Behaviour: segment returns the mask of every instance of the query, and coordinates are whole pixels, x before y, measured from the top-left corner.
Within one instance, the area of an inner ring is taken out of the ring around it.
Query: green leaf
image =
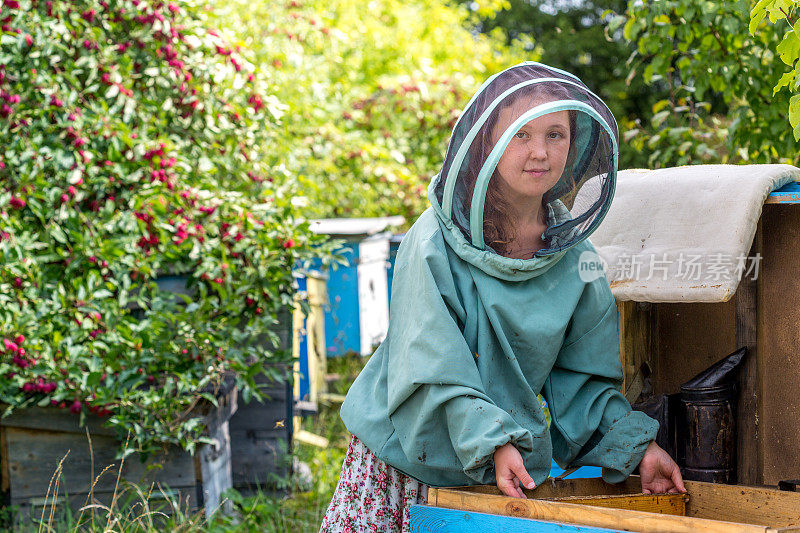
[[[625,15],[614,15],[608,23],[607,28],[609,33],[613,33],[621,27],[625,23],[626,19]]]
[[[794,128],[800,124],[800,95],[795,95],[790,98],[789,107],[789,119],[790,125]]]
[[[652,117],[651,121],[654,127],[659,127],[666,119],[666,118],[670,116],[671,112],[670,110],[665,110],[657,113]]]
[[[102,376],[102,372],[92,372],[87,375],[85,383],[86,387],[93,387],[97,386],[100,382]]]
[[[636,20],[634,17],[630,17],[625,24],[623,28],[623,36],[625,40],[629,41],[633,40],[634,36],[634,25]]]
[[[777,51],[782,61],[791,67],[797,59],[800,58],[800,39],[795,31],[793,30],[787,32],[782,41],[776,48]]]
[[[779,91],[783,87],[788,86],[794,82],[797,76],[797,72],[794,70],[783,74],[778,82],[773,89],[773,95]]]
[[[756,12],[755,7],[752,13],[751,11],[751,19],[748,28],[750,34],[754,36],[757,28],[762,21],[766,17],[766,12],[767,11],[763,10]]]
[[[670,18],[668,15],[663,14],[655,17],[654,16],[653,22],[655,25],[660,26],[668,25],[671,23]]]

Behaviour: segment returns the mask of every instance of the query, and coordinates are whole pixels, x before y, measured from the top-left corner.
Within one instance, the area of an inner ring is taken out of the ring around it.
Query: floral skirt
[[[410,531],[410,505],[427,503],[428,486],[398,471],[378,458],[356,437],[352,435],[336,489],[320,528],[320,533],[334,533],[389,532],[404,533]]]

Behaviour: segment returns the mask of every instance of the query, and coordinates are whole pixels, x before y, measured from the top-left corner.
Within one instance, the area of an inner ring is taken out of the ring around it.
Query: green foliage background
[[[353,0],[314,0],[282,3],[233,0],[218,4],[213,21],[240,39],[238,43],[252,52],[252,61],[268,71],[273,93],[286,107],[275,152],[266,155],[299,179],[303,189],[296,201],[310,217],[404,215],[411,221],[427,207],[426,186],[441,163],[450,132],[458,113],[479,84],[492,73],[524,60],[536,60],[539,54],[508,43],[500,29],[487,35],[469,31],[474,14],[463,7],[451,7],[438,0],[376,0],[366,3]],[[480,12],[487,17],[499,7],[492,4],[483,6]]]
[[[3,6],[0,64],[0,397],[5,412],[17,407],[60,407],[69,416],[100,415],[122,438],[130,431],[133,447],[147,451],[172,443],[193,450],[203,431],[198,404],[215,403],[214,395],[229,372],[235,376],[245,398],[257,393],[253,379],[265,362],[287,361],[290,356],[270,349],[269,332],[279,312],[293,305],[292,266],[308,257],[319,243],[290,202],[296,181],[260,154],[272,153],[283,105],[270,93],[269,82],[221,36],[204,25],[206,5],[190,1],[169,3],[132,0],[95,0],[67,1],[5,0]],[[185,296],[160,289],[159,278],[182,274]]]
[[[725,1],[703,1],[669,0],[661,2],[643,3],[631,0],[623,13],[611,17],[608,30],[636,46],[629,60],[632,76],[640,77],[649,86],[666,90],[667,96],[654,103],[651,114],[641,117],[636,127],[626,133],[625,139],[639,151],[647,153],[648,166],[655,167],[707,162],[744,163],[797,162],[800,153],[796,141],[798,130],[792,131],[800,120],[800,102],[786,90],[779,90],[786,85],[796,91],[796,64],[800,42],[792,24],[796,2],[763,0],[755,4],[747,0]],[[787,75],[787,64],[792,67]]]

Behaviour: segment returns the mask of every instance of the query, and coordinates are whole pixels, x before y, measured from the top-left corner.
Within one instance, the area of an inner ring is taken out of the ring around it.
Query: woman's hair
[[[549,101],[572,99],[569,91],[560,84],[548,82],[534,83],[520,90],[504,100],[492,111],[476,137],[471,148],[467,170],[464,176],[468,200],[467,204],[471,206],[471,200],[478,175],[494,145],[493,132],[502,110],[511,106],[520,99],[542,99]],[[507,252],[507,246],[516,236],[511,207],[504,197],[498,184],[496,168],[487,187],[483,221],[484,242],[502,256]],[[576,111],[569,109],[570,147],[564,172],[568,180],[573,180],[572,171],[575,156],[574,141],[576,134]]]

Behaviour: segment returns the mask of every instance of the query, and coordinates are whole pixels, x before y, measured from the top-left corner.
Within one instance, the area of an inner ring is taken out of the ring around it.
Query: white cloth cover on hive
[[[701,165],[649,170],[636,169],[619,171],[614,199],[607,215],[591,239],[605,267],[615,298],[619,301],[664,302],[723,302],[731,299],[742,277],[752,277],[760,259],[748,256],[765,200],[771,191],[791,181],[800,181],[800,168],[781,164],[757,165]]]

